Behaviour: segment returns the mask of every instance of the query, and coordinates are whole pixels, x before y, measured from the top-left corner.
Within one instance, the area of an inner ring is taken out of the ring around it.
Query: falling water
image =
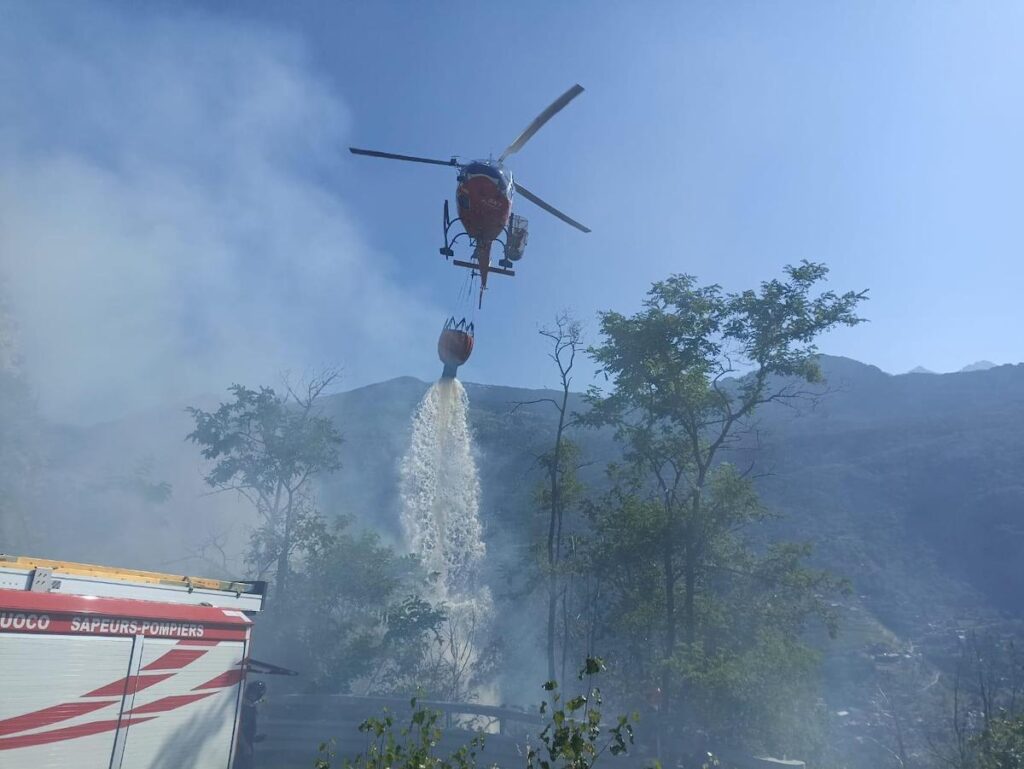
[[[461,382],[452,378],[443,378],[429,388],[413,417],[411,444],[401,466],[402,524],[409,550],[419,556],[425,569],[431,576],[430,597],[435,604],[443,604],[448,618],[441,632],[442,645],[434,649],[444,673],[443,680],[435,682],[439,695],[452,699],[491,699],[496,693],[482,691],[471,684],[472,674],[492,611],[490,591],[481,582],[480,570],[486,551],[479,515],[480,488],[467,418],[468,399]]]
[[[490,595],[480,581],[480,568],[486,552],[479,515],[480,488],[467,418],[468,398],[459,380],[448,378],[433,384],[421,401],[413,419],[411,445],[401,465],[402,524],[409,549],[419,556],[427,572],[434,576],[434,598],[450,606],[475,610],[479,618],[490,610]]]

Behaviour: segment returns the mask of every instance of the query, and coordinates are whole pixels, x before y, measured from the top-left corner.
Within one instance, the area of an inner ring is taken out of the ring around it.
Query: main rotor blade
[[[499,159],[499,163],[504,161],[507,157],[519,151],[540,128],[567,105],[570,101],[583,92],[584,88],[578,84],[576,84],[559,97],[532,122],[505,150]]]
[[[350,152],[354,154],[381,158],[407,161],[438,165],[457,167],[459,164],[455,158],[448,160],[441,160],[404,155],[350,147]]]
[[[517,182],[514,182],[515,190],[525,198],[546,211],[570,225],[585,233],[591,233],[590,229],[569,217],[540,198],[525,188]]]

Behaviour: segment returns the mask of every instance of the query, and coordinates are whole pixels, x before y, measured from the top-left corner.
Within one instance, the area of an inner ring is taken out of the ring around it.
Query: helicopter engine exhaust
[[[439,337],[437,346],[439,358],[444,365],[440,379],[455,379],[458,368],[468,360],[472,352],[474,344],[474,328],[473,323],[467,323],[464,318],[458,322],[452,317],[446,321]]]

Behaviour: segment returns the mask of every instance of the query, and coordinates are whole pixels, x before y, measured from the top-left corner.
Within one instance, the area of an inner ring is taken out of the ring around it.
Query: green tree
[[[287,385],[283,394],[265,386],[255,390],[236,384],[229,389],[234,398],[211,413],[193,407],[188,409],[196,427],[186,438],[201,447],[202,456],[213,463],[205,478],[208,485],[219,491],[235,490],[251,503],[260,517],[261,523],[252,536],[249,558],[261,574],[274,567],[275,600],[280,608],[287,607],[289,598],[288,581],[293,555],[321,531],[311,484],[318,475],[335,471],[340,467],[339,450],[342,438],[331,419],[321,413],[320,398],[338,376],[333,371],[314,378],[298,390]]]
[[[445,618],[443,608],[431,605],[417,594],[424,581],[420,566],[413,556],[400,556],[382,543],[374,532],[352,532],[348,519],[340,518],[329,528],[322,526],[310,540],[301,568],[293,576],[293,609],[295,640],[301,651],[300,665],[315,690],[330,692],[358,691],[377,694],[414,692],[421,682],[427,649],[436,642]]]
[[[581,497],[582,489],[577,476],[579,451],[578,447],[566,434],[575,422],[569,407],[569,399],[573,378],[572,373],[577,356],[584,348],[582,325],[566,311],[556,317],[554,326],[541,328],[538,333],[547,339],[551,347],[549,356],[558,371],[559,382],[555,397],[546,397],[520,403],[516,406],[544,404],[552,407],[557,415],[554,439],[550,448],[539,457],[545,477],[538,490],[537,497],[540,508],[547,513],[544,560],[547,585],[546,657],[549,681],[556,679],[556,647],[559,601],[562,601],[563,637],[568,633],[565,588],[560,584],[566,532],[565,512]],[[567,644],[563,641],[562,677]]]
[[[821,381],[814,342],[825,331],[862,322],[855,312],[866,293],[821,291],[828,268],[808,261],[785,269],[785,278],[763,282],[758,289],[729,294],[716,285],[700,287],[691,276],[677,275],[653,285],[640,311],[629,317],[611,311],[600,314],[602,343],[591,350],[601,374],[612,383],[609,393],[591,389],[586,424],[611,427],[622,447],[622,460],[610,468],[613,489],[592,508],[594,562],[616,583],[618,595],[605,600],[618,611],[614,619],[646,642],[631,664],[652,685],[660,682],[663,712],[682,714],[691,722],[706,725],[698,711],[712,694],[741,691],[772,665],[800,657],[797,638],[809,615],[828,615],[820,596],[836,585],[827,577],[802,566],[803,549],[780,549],[758,554],[741,534],[767,516],[747,476],[723,460],[728,450],[742,447],[755,412],[766,404],[791,402],[812,395],[808,385]],[[757,732],[748,709],[743,724],[732,718],[728,731]],[[657,654],[648,653],[657,637]]]
[[[978,769],[1024,769],[1024,716],[1004,716],[992,719],[984,730],[974,741],[974,747],[978,752],[977,763]]]
[[[933,761],[958,769],[970,769],[1021,765],[1008,762],[1024,743],[1018,741],[1024,732],[1024,658],[1015,640],[1020,635],[1018,628],[1006,636],[973,630],[959,636],[957,657],[949,662],[948,679],[943,691],[947,699],[944,716],[935,719],[935,710],[921,708],[921,698],[916,692],[904,702],[895,704],[902,707],[905,721],[911,721],[925,730],[922,735],[918,729],[909,730],[905,740],[910,743],[926,742]]]

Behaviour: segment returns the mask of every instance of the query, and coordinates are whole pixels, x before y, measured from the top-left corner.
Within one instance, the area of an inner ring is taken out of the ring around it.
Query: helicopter
[[[351,153],[365,156],[453,167],[457,169],[456,203],[458,216],[454,220],[450,217],[448,200],[444,202],[443,217],[444,246],[438,250],[447,259],[452,258],[455,266],[471,269],[481,280],[479,302],[481,307],[489,273],[513,277],[513,264],[522,258],[528,238],[528,223],[524,217],[512,213],[513,197],[516,193],[571,226],[585,233],[591,230],[552,206],[518,183],[504,164],[506,159],[517,152],[555,115],[585,90],[577,83],[560,96],[533,120],[519,136],[504,150],[498,159],[478,160],[463,163],[456,157],[442,160],[349,147]],[[469,261],[454,259],[453,245],[462,237],[466,237],[473,251]],[[491,264],[491,247],[496,241],[503,247],[503,254],[496,267]],[[454,230],[456,223],[461,225],[461,231]]]

